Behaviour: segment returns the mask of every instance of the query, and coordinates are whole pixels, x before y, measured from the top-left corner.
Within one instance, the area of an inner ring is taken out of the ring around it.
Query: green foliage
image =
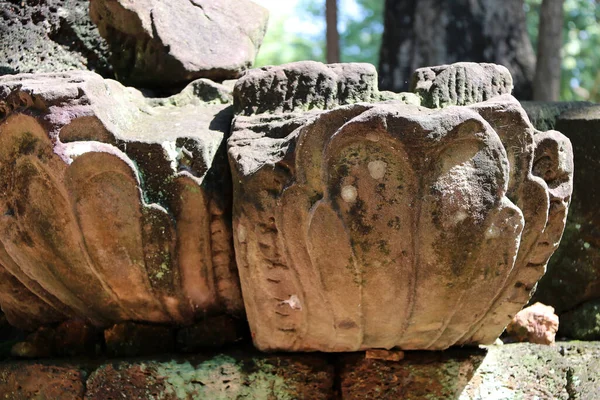
[[[292,32],[286,29],[286,21],[283,19],[279,19],[272,24],[264,38],[263,43],[255,61],[255,66],[259,67],[267,65],[279,65],[295,61],[308,60],[325,61],[324,40],[322,45],[316,45],[314,38]]]
[[[566,100],[588,100],[596,102],[600,102],[600,53],[597,49],[600,49],[600,6],[595,0],[565,0],[565,21],[564,32],[561,92],[561,99]]]
[[[314,26],[310,32],[295,32],[289,25],[289,21],[281,20],[275,22],[269,29],[257,58],[256,65],[261,66],[270,64],[277,65],[293,61],[306,60],[325,61],[325,0],[299,0],[294,13],[296,19]],[[366,62],[377,65],[379,57],[379,51],[383,29],[383,18],[384,0],[338,0],[338,28],[340,35],[340,54],[342,62]]]
[[[565,0],[564,37],[562,55],[561,100],[587,100],[600,102],[600,45],[600,4],[595,0]],[[301,60],[325,61],[325,0],[300,0],[294,13],[295,19],[312,27],[312,29],[300,32],[291,28],[286,20],[277,21],[269,30],[257,60],[257,65],[278,64]],[[383,25],[384,0],[338,0],[338,27],[340,34],[341,61],[346,62],[366,62],[378,65],[379,54]],[[527,28],[535,50],[537,42],[539,18],[539,12],[542,0],[524,0],[524,7],[527,17]]]
[[[600,102],[600,52],[596,49],[600,49],[600,5],[594,0],[566,0],[564,6],[564,17],[561,82],[561,101],[585,100]],[[527,18],[528,31],[535,49],[538,35],[539,13],[542,0],[525,0],[525,7]]]

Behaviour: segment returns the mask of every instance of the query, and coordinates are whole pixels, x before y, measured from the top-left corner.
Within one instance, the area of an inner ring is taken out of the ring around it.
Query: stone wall
[[[48,360],[41,362],[26,362],[0,363],[0,397],[18,400],[34,398],[71,399],[100,399],[117,398],[140,399],[234,399],[241,398],[264,399],[388,399],[410,398],[415,400],[438,399],[480,400],[495,399],[572,399],[595,400],[600,393],[598,385],[600,348],[597,343],[561,343],[556,347],[528,344],[493,346],[477,350],[458,349],[442,352],[410,352],[400,362],[366,358],[363,353],[329,356],[318,354],[266,354],[246,349],[233,349],[219,353],[210,353],[182,358],[112,360],[108,362],[95,360]]]

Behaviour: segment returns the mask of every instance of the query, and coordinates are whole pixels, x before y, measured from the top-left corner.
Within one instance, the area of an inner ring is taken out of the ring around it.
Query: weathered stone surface
[[[40,72],[60,72],[79,69],[87,69],[95,71],[106,77],[112,77],[112,69],[108,62],[108,47],[88,16],[89,0],[9,0],[0,2],[0,75],[9,74]]]
[[[240,0],[224,2],[219,0],[137,0],[133,1],[117,0],[90,0],[90,16],[108,42],[113,52],[112,62],[117,78],[126,84],[144,87],[167,87],[184,84],[194,79],[205,78],[220,80],[238,77],[240,73],[251,66],[264,36],[268,17],[267,10],[248,0]]]
[[[329,364],[322,358],[311,356],[269,356],[251,357],[238,354],[226,355],[221,354],[211,357],[193,358],[183,361],[149,362],[124,362],[113,365],[104,365],[93,372],[87,382],[86,400],[111,398],[144,399],[152,398],[171,399],[238,399],[242,398],[255,399],[332,399],[334,370],[333,365]]]
[[[46,399],[82,400],[85,389],[85,375],[83,371],[77,368],[67,366],[51,365],[46,365],[34,363],[2,363],[0,366],[0,398],[5,399],[17,400]]]
[[[600,340],[600,299],[595,299],[581,304],[574,309],[567,312],[561,315],[561,324],[559,334],[572,339],[583,340]]]
[[[487,356],[459,398],[461,400],[518,399],[547,399],[568,400],[572,399],[591,400],[600,398],[600,365],[598,361],[600,354],[599,342],[589,343],[580,343],[559,342],[554,346],[524,343],[489,347]]]
[[[11,324],[29,329],[39,324],[71,318],[83,318],[102,328],[126,320],[168,324],[190,324],[199,316],[241,312],[242,305],[231,243],[230,212],[230,185],[224,143],[231,119],[230,94],[226,88],[206,80],[195,81],[179,94],[168,98],[145,99],[140,92],[88,72],[9,76],[0,78],[0,215],[0,269],[3,275],[0,302]]]
[[[454,105],[467,105],[485,101],[493,97],[505,94],[510,94],[513,88],[513,82],[509,71],[504,66],[493,64],[464,62],[448,65],[421,68],[416,70],[413,75],[410,90],[418,94],[422,99],[422,105],[432,108],[439,108]]]
[[[526,342],[549,345],[555,343],[555,337],[559,327],[559,318],[554,313],[554,308],[540,303],[536,303],[531,306],[525,308],[517,313],[506,329],[506,331],[512,341]]]
[[[364,353],[333,355],[261,354],[251,349],[231,349],[226,352],[178,358],[113,360],[48,360],[43,365],[28,361],[12,361],[0,363],[0,398],[19,399],[152,399],[374,399],[411,399],[415,400],[448,399],[473,400],[504,399],[569,399],[596,400],[600,394],[598,383],[600,378],[600,342],[560,342],[555,346],[544,346],[525,343],[488,347],[484,350],[471,348],[453,349],[442,352],[406,352],[404,360],[396,361],[366,359]]]
[[[600,160],[598,156],[600,148],[600,106],[594,105],[571,109],[560,114],[556,121],[556,127],[568,137],[573,146],[574,162],[577,168],[574,178],[574,187],[573,198],[561,246],[553,257],[546,276],[541,280],[533,300],[554,306],[559,317],[565,312],[587,301],[600,298],[600,207],[600,181],[597,174],[600,169]]]
[[[560,240],[570,198],[573,168],[570,144],[559,132],[536,132],[517,101],[508,94],[469,106],[429,109],[399,101],[338,106],[344,101],[325,102],[319,97],[312,110],[293,105],[277,107],[266,85],[252,109],[238,105],[228,146],[234,186],[234,241],[246,309],[255,345],[262,350],[294,350],[349,351],[372,348],[443,349],[455,344],[492,343],[525,303]],[[255,94],[256,81],[273,82],[308,66],[291,64],[280,68],[252,70],[236,83],[235,101]],[[283,99],[305,98],[307,93],[322,93],[309,85],[322,81],[310,77],[306,85],[276,86],[272,94]],[[362,65],[347,64],[335,80],[339,82],[364,70]],[[375,93],[353,101],[377,101],[377,87],[361,88],[357,93]],[[353,85],[363,85],[365,79],[348,83],[345,92],[353,93]],[[336,70],[336,65],[318,67],[319,71]]]
[[[334,108],[338,106],[362,102],[368,102],[384,100],[400,100],[407,103],[418,105],[420,101],[419,97],[412,93],[402,93],[380,92],[377,88],[377,72],[373,65],[364,63],[332,64],[327,65],[313,61],[302,61],[278,66],[269,66],[253,70],[236,83],[234,90],[234,105],[236,113],[248,116],[253,114],[272,113],[304,112],[312,110],[322,110]]]
[[[341,361],[342,367],[340,372],[341,394],[342,399],[456,399],[466,386],[485,356],[485,351],[478,349],[456,351],[450,350],[443,352],[407,352],[405,359],[398,361],[388,361],[368,359],[361,353],[355,355],[343,357]]]

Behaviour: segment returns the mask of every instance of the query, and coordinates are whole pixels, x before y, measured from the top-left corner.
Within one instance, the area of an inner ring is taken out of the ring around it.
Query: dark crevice
[[[566,384],[565,388],[567,392],[568,396],[568,400],[574,400],[579,398],[575,385],[574,373],[574,369],[571,367],[567,367],[566,374]]]
[[[341,358],[338,354],[328,354],[329,359],[328,361],[332,364],[334,369],[333,374],[333,384],[331,392],[332,393],[331,398],[335,400],[342,400],[342,372],[343,364]]]

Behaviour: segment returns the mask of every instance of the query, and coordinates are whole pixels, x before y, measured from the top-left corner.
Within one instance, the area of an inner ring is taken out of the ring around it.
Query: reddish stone
[[[55,343],[55,348],[58,355],[72,356],[77,355],[95,355],[100,351],[101,335],[101,331],[82,320],[70,320],[62,323],[56,328]]]
[[[0,398],[5,399],[19,400],[42,399],[55,399],[60,400],[83,399],[85,389],[84,376],[83,371],[73,367],[36,364],[18,362],[11,364],[0,364]]]
[[[515,315],[511,323],[507,326],[506,331],[510,338],[519,342],[526,342],[549,345],[555,343],[555,336],[559,326],[559,320],[558,316],[554,314],[554,308],[538,302],[530,306],[525,308]]]
[[[443,352],[406,352],[404,360],[398,362],[372,359],[367,359],[362,353],[342,357],[340,377],[341,387],[341,399],[410,399],[414,400],[427,399],[446,399],[457,398],[472,377],[485,355],[485,351],[474,349],[464,350],[450,350]]]
[[[116,366],[109,364],[101,367],[92,373],[87,382],[86,400],[122,399],[140,399],[159,398],[167,400],[175,398],[165,394],[164,377],[156,377],[156,370],[151,367],[147,367],[143,364],[120,364]]]

